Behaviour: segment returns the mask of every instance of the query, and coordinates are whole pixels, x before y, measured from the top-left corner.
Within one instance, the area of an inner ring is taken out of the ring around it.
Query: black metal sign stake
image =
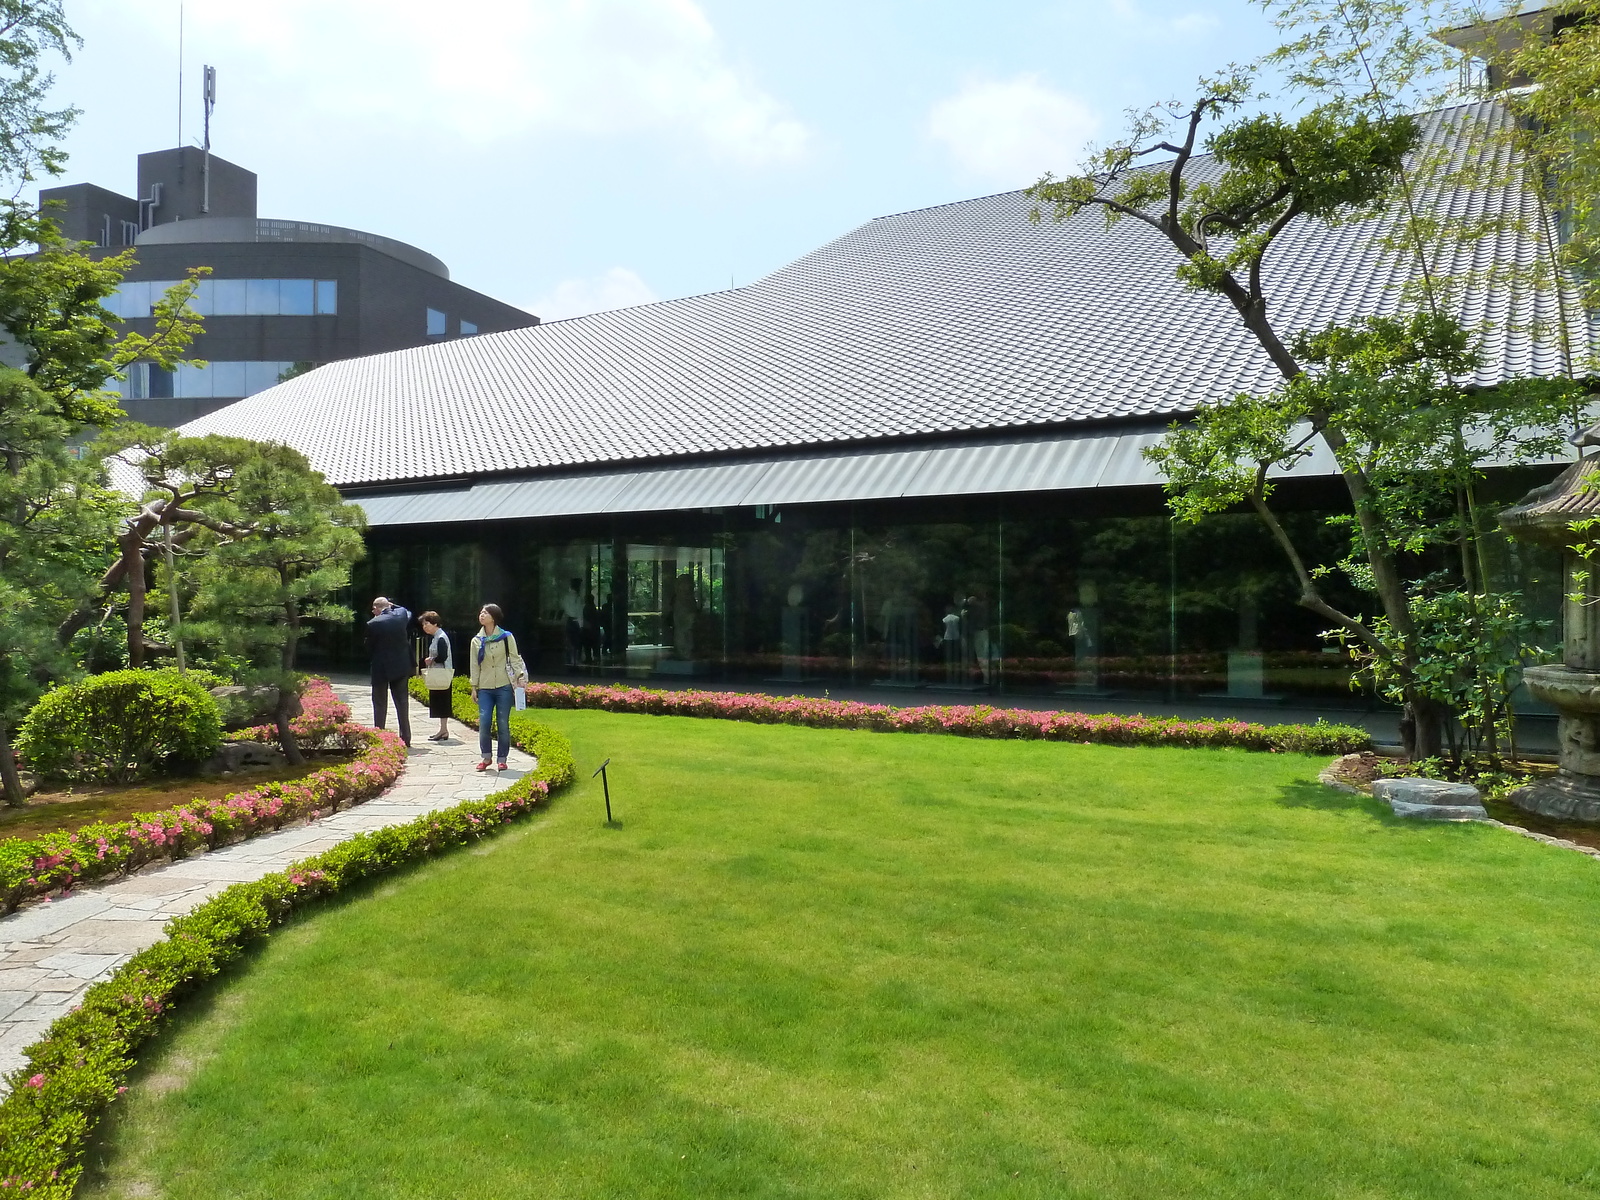
[[[609,793],[608,778],[606,774],[606,769],[610,761],[609,756],[592,775],[592,779],[595,775],[601,776],[605,797],[605,801],[608,825],[613,823]]]

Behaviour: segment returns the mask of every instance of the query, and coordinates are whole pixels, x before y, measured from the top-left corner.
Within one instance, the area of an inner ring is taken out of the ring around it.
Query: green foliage
[[[79,113],[76,108],[50,109],[46,100],[55,79],[41,66],[42,60],[55,53],[68,60],[72,49],[83,44],[68,24],[59,0],[0,0],[0,175],[16,183],[32,181],[38,173],[57,175],[65,164],[67,155],[55,144],[67,131]]]
[[[1544,28],[1543,20],[1560,19],[1565,24],[1559,36],[1509,36],[1481,48],[1511,78],[1526,78],[1538,86],[1507,92],[1502,97],[1520,117],[1515,130],[1518,147],[1527,154],[1540,173],[1553,208],[1560,216],[1564,233],[1559,253],[1579,274],[1590,310],[1600,303],[1600,158],[1600,8],[1596,0],[1568,0],[1546,6],[1534,27]],[[1521,34],[1516,14],[1501,18],[1507,33]]]
[[[1456,720],[1450,731],[1450,756],[1456,773],[1483,757],[1496,766],[1507,749],[1513,726],[1511,696],[1520,682],[1522,668],[1547,656],[1539,641],[1549,624],[1524,616],[1516,593],[1475,594],[1459,591],[1419,591],[1411,597],[1413,665],[1410,677],[1417,689],[1450,711]],[[1397,667],[1407,651],[1386,621],[1377,621],[1377,633],[1388,645],[1388,653],[1377,652],[1340,630],[1331,633],[1345,645],[1358,668],[1352,677],[1352,686],[1371,685],[1393,702],[1401,702],[1406,680]]]
[[[194,616],[203,623],[193,629],[195,636],[263,666],[292,672],[306,621],[349,622],[351,611],[331,598],[349,583],[351,566],[364,555],[364,514],[358,505],[347,504],[298,451],[282,445],[256,444],[237,458],[229,495],[212,510],[237,528],[250,530],[248,536],[227,537],[208,530],[190,548],[203,554],[195,574]]]
[[[74,780],[100,780],[122,783],[146,776],[170,764],[200,762],[215,752],[221,741],[221,722],[216,702],[199,682],[170,672],[118,671],[97,676],[47,692],[22,722],[17,746],[26,759],[44,776]]]

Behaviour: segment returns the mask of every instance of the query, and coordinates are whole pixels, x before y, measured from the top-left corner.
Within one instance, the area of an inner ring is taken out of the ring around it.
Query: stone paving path
[[[421,814],[492,793],[510,784],[534,765],[533,758],[513,749],[508,772],[477,772],[477,733],[453,721],[451,742],[436,743],[425,740],[437,725],[414,700],[410,710],[415,739],[406,767],[396,784],[381,796],[321,820],[295,826],[79,891],[68,898],[35,905],[0,919],[0,1075],[24,1064],[23,1049],[41,1037],[50,1024],[74,1005],[90,984],[106,976],[134,953],[160,940],[164,924],[233,883],[257,879],[333,846],[355,834],[413,819]],[[373,714],[366,684],[335,680],[335,690],[351,708],[354,719],[370,726]]]

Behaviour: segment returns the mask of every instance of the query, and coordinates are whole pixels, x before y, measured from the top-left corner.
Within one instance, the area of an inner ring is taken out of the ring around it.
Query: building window
[[[426,332],[429,337],[441,337],[445,335],[447,330],[447,314],[440,310],[430,308],[426,309]]]
[[[249,396],[275,385],[296,368],[297,363],[284,361],[212,361],[204,368],[182,361],[170,372],[153,363],[143,362],[133,364],[117,388],[125,399],[175,398],[234,399]]]
[[[460,336],[472,336],[478,334],[478,327],[476,323],[460,320],[459,327]]]
[[[190,306],[202,317],[244,315],[337,315],[337,282],[332,280],[286,279],[206,279],[199,282]],[[122,319],[149,318],[152,314],[152,307],[177,281],[126,281],[104,303],[106,308]]]

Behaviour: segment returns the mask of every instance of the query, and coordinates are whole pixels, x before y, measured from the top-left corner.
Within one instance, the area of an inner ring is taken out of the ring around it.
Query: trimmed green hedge
[[[69,1200],[81,1174],[84,1152],[105,1109],[122,1093],[137,1050],[158,1031],[173,1004],[237,960],[244,950],[304,905],[365,880],[484,837],[496,827],[524,815],[573,778],[574,762],[567,739],[523,715],[511,728],[518,748],[540,756],[536,769],[488,799],[469,801],[403,824],[355,836],[333,848],[259,881],[234,885],[166,926],[166,939],[134,956],[110,978],[89,988],[81,1005],[52,1025],[45,1038],[28,1049],[28,1064],[7,1077],[12,1090],[0,1103],[0,1187],[56,1200]]]

